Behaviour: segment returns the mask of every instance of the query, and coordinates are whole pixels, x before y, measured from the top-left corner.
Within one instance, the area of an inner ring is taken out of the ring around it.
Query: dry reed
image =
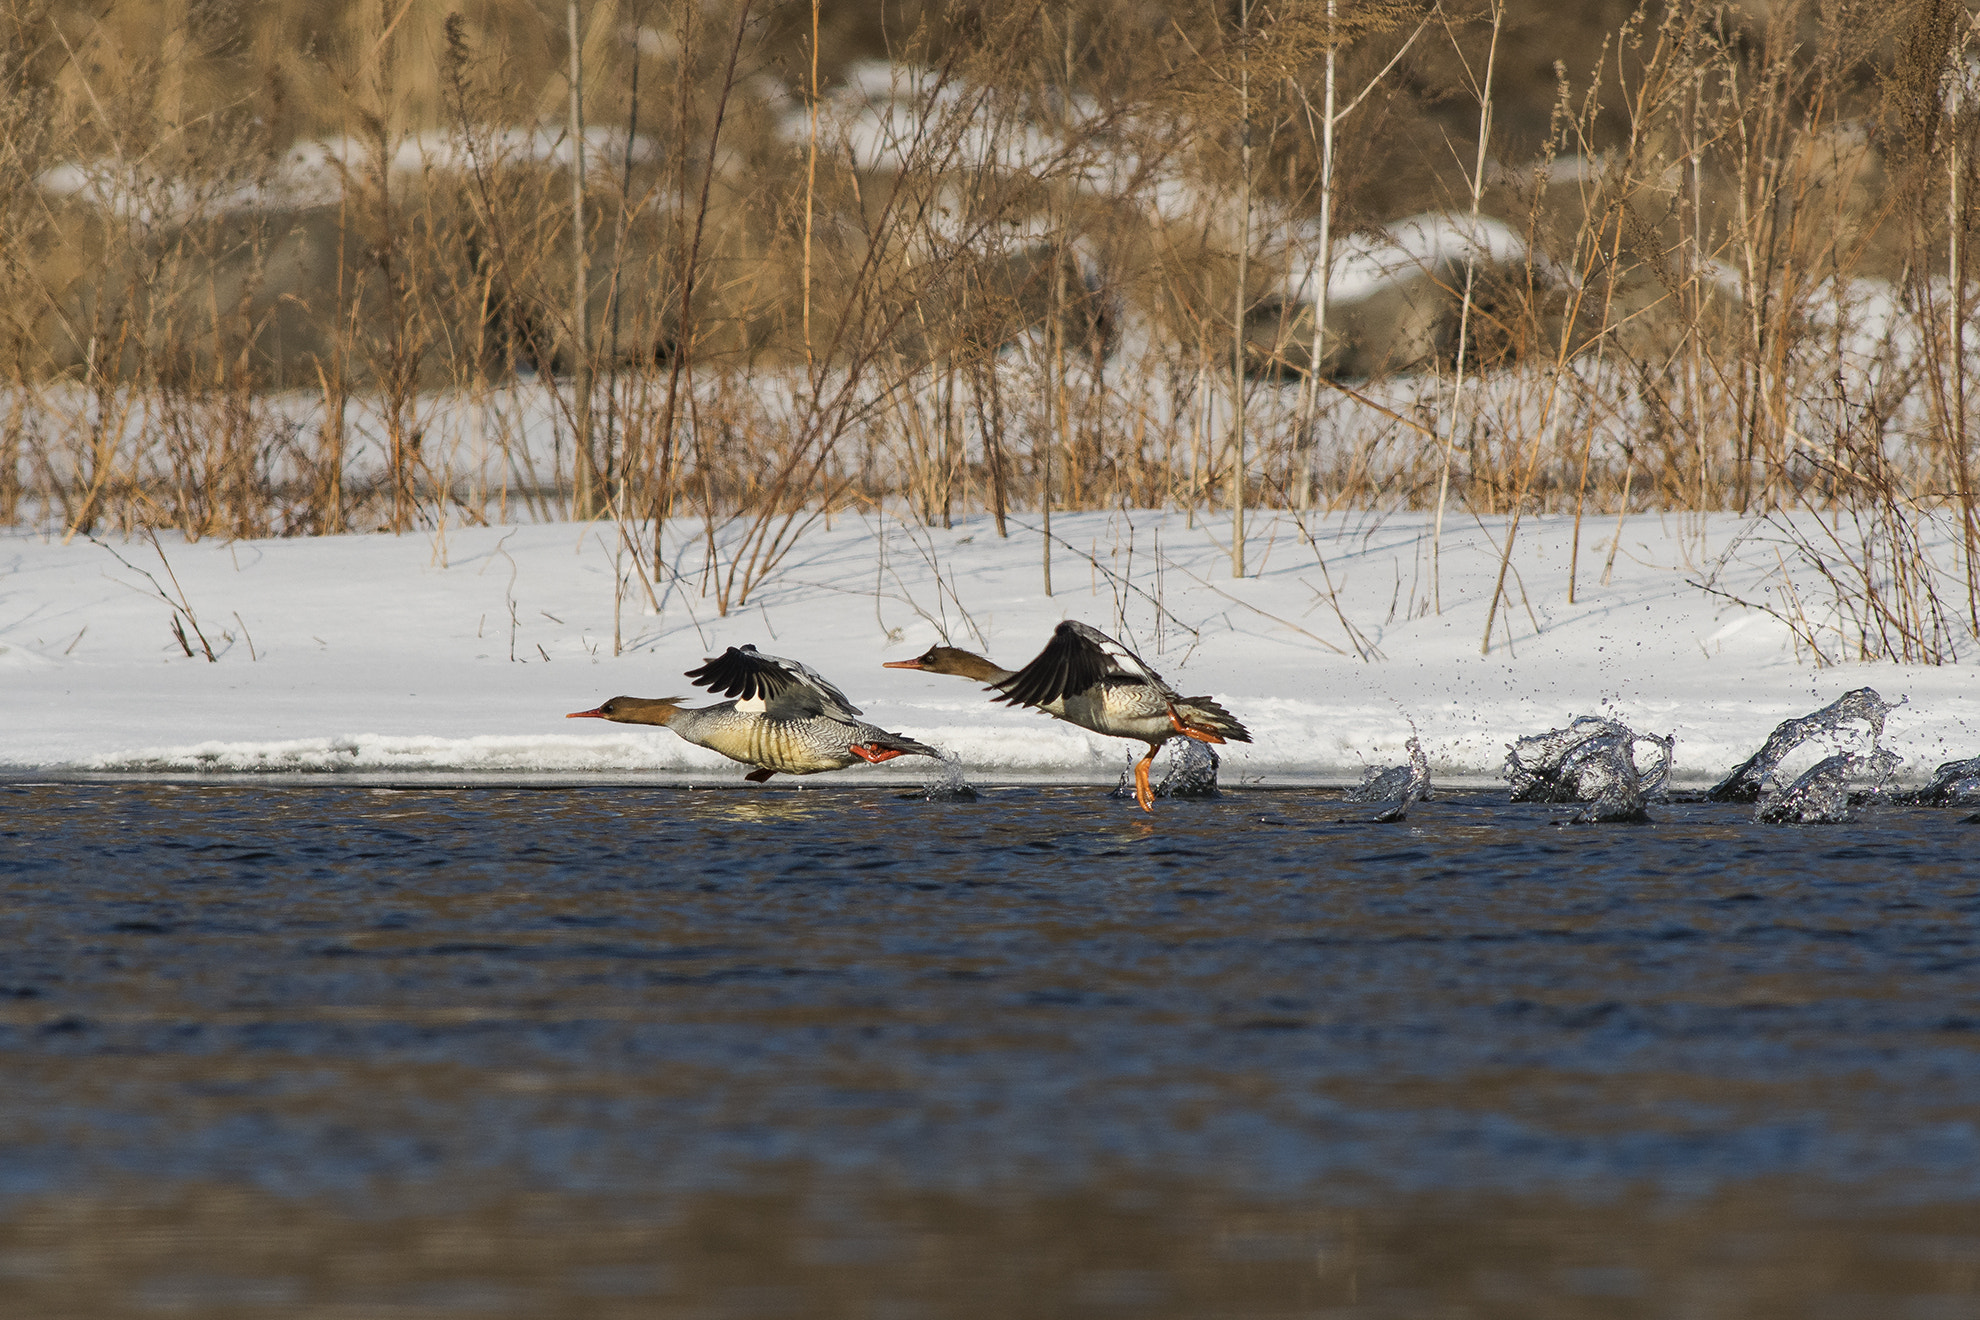
[[[1792,551],[1833,585],[1854,653],[1946,661],[1980,631],[1980,525],[1966,409],[1977,99],[1967,91],[1974,20],[1953,0],[1771,5],[1758,17],[1690,0],[1639,13],[1613,5],[1549,48],[1547,5],[1486,0],[1431,9],[1363,0],[1150,6],[1129,1],[909,8],[890,28],[858,7],[780,0],[269,4],[158,0],[101,11],[50,0],[5,0],[0,16],[0,391],[0,522],[235,537],[576,516],[610,520],[632,584],[656,595],[660,521],[687,514],[704,530],[698,589],[737,609],[818,520],[865,508],[936,524],[981,509],[1005,535],[1032,511],[1048,591],[1054,510],[1163,504],[1231,519],[1234,573],[1243,574],[1247,507],[1456,509],[1506,520],[1505,567],[1524,516],[1564,511],[1577,520],[1567,590],[1583,581],[1581,519],[1651,509],[1781,515]],[[1382,226],[1420,212],[1451,216],[1427,249]]]

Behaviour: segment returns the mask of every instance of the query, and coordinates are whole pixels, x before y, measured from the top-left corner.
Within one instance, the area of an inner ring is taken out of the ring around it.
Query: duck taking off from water
[[[1043,651],[1020,671],[1004,670],[977,653],[936,645],[916,659],[884,663],[883,667],[921,670],[965,677],[983,683],[998,694],[993,700],[1032,707],[1092,732],[1147,742],[1150,750],[1135,765],[1136,800],[1144,810],[1153,811],[1148,769],[1161,745],[1177,735],[1205,743],[1251,742],[1247,729],[1209,697],[1182,697],[1127,647],[1084,623],[1068,619],[1060,623]]]
[[[590,710],[570,713],[566,718],[600,718],[616,722],[665,726],[690,743],[710,749],[753,768],[743,778],[761,783],[777,773],[802,775],[842,769],[858,761],[878,764],[902,755],[923,755],[939,759],[937,750],[860,720],[861,713],[837,688],[803,663],[764,654],[749,645],[733,647],[685,674],[695,685],[734,699],[708,707],[688,708],[681,697],[650,699],[617,696]]]

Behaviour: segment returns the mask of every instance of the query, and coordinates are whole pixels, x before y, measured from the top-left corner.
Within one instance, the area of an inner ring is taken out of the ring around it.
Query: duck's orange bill
[[[567,714],[564,718],[606,718],[601,707]]]
[[[909,669],[919,669],[923,667],[919,659],[913,659],[891,662],[883,662],[883,667]]]

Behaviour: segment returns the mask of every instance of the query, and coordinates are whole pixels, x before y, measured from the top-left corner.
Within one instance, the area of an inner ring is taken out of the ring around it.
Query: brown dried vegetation
[[[236,536],[573,514],[610,517],[650,579],[652,519],[697,515],[724,567],[707,579],[726,609],[781,558],[811,520],[852,504],[892,501],[920,517],[1126,505],[1460,507],[1482,515],[1639,509],[1848,512],[1920,557],[1920,519],[1956,523],[1963,616],[1980,629],[1979,547],[1965,388],[1973,215],[1974,15],[1954,0],[1415,5],[1386,0],[857,5],[786,0],[581,0],[576,37],[587,168],[573,197],[570,8],[547,0],[0,1],[0,519]],[[1416,214],[1479,215],[1516,241],[1490,251],[1447,246],[1383,281],[1340,284],[1318,328],[1309,249],[1326,184],[1334,251],[1383,252],[1384,227]],[[1906,607],[1902,655],[1948,655],[1938,597]],[[1323,72],[1331,63],[1340,95],[1332,179],[1321,177]]]

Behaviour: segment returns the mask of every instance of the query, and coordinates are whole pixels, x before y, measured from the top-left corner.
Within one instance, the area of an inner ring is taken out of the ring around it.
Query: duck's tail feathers
[[[863,744],[900,754],[922,755],[941,760],[941,753],[935,749],[905,736],[870,727],[864,731]]]
[[[1176,714],[1184,724],[1200,731],[1217,735],[1226,741],[1250,743],[1252,739],[1247,729],[1219,703],[1207,696],[1185,697],[1175,702],[1173,708]]]

